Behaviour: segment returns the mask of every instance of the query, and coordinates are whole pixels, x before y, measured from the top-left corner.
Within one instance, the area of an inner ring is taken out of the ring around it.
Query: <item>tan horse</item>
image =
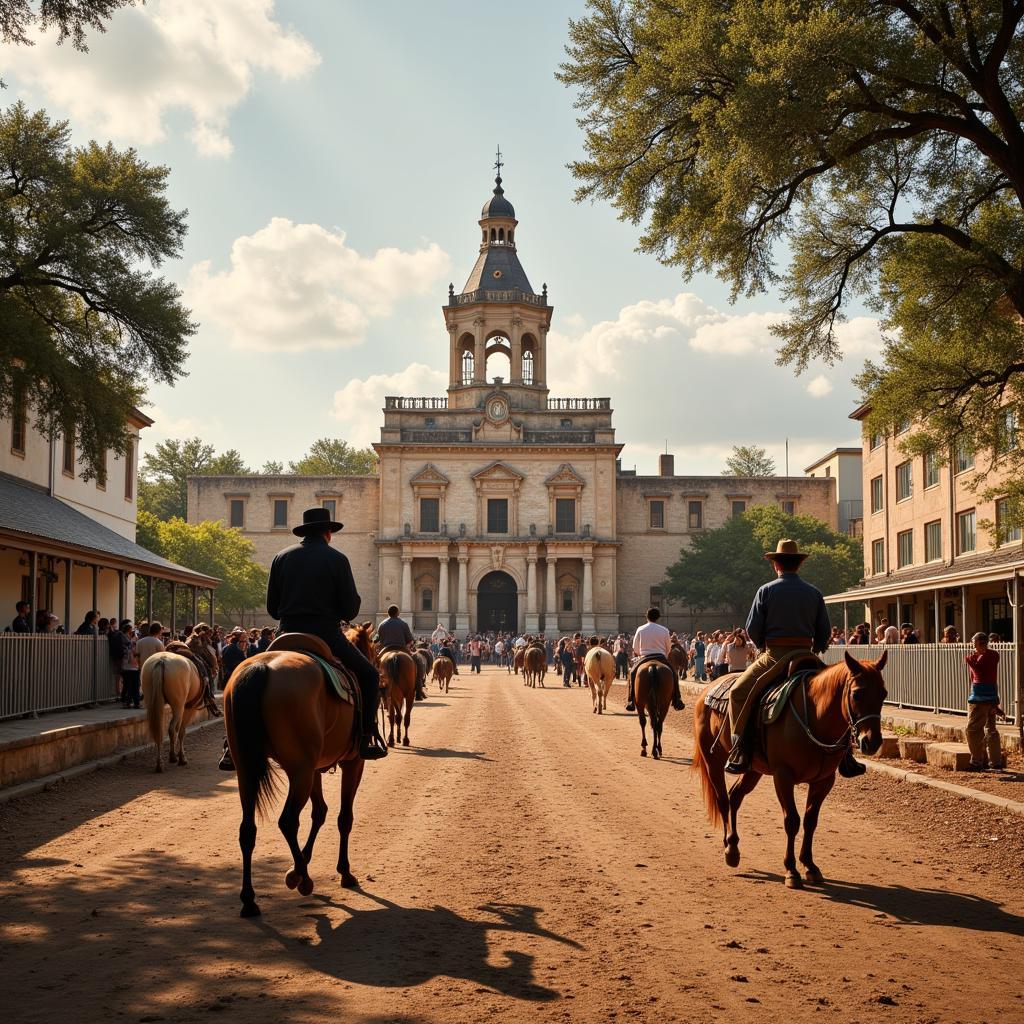
[[[646,718],[650,715],[652,731],[651,753],[653,758],[658,759],[662,756],[662,730],[671,702],[673,690],[673,669],[661,662],[651,662],[638,668],[635,679],[635,702],[642,734],[641,757],[647,757]]]
[[[150,736],[156,747],[155,772],[162,772],[162,741],[164,704],[171,706],[171,717],[168,729],[168,738],[170,747],[169,762],[187,766],[184,744],[186,729],[198,710],[203,707],[203,682],[191,661],[181,655],[168,652],[159,652],[146,659],[141,675],[141,681]]]
[[[584,662],[584,668],[591,690],[594,713],[602,714],[607,707],[607,697],[615,678],[615,660],[612,654],[602,647],[593,647],[587,652]]]
[[[526,648],[522,647],[516,649],[513,656],[513,666],[514,674],[519,674],[520,670],[523,669],[524,665],[525,652]]]
[[[534,688],[539,684],[542,688],[545,687],[544,679],[546,674],[546,656],[543,648],[538,646],[529,646],[525,651],[523,663],[524,684]]]
[[[449,691],[450,681],[453,675],[454,667],[452,660],[445,656],[438,656],[434,661],[432,668],[432,680],[437,682],[439,689],[447,694]]]
[[[403,746],[410,746],[409,731],[412,709],[415,699],[417,672],[417,664],[411,655],[401,650],[388,650],[379,656],[379,667],[384,698],[388,711],[390,727],[388,742],[389,747],[395,746],[395,731],[397,722],[399,736],[401,736],[403,721],[405,734],[401,741]]]
[[[873,753],[882,745],[881,710],[887,694],[881,674],[886,661],[886,652],[876,661],[859,661],[846,651],[842,662],[818,671],[793,695],[775,723],[760,727],[759,742],[749,771],[727,790],[724,769],[731,745],[728,716],[712,712],[703,702],[709,687],[695,704],[695,746],[693,767],[699,774],[709,820],[722,824],[726,863],[733,868],[740,864],[739,839],[736,829],[737,813],[746,794],[753,790],[763,775],[772,775],[783,815],[788,847],[784,859],[786,886],[800,889],[802,884],[793,850],[801,822],[794,798],[794,785],[809,784],[799,859],[807,881],[819,885],[824,880],[813,859],[813,840],[822,804],[834,785],[836,771],[851,739],[857,741],[862,752]]]

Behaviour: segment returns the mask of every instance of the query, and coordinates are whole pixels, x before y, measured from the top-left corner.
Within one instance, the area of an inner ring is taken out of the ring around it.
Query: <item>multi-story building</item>
[[[832,450],[804,469],[809,477],[829,477],[837,480],[837,518],[839,531],[855,537],[862,537],[863,501],[863,453],[860,447],[841,447]]]
[[[1018,578],[1024,567],[1024,546],[1020,528],[1005,530],[1006,500],[997,494],[1006,472],[989,456],[954,443],[940,455],[909,456],[901,451],[901,443],[912,426],[909,419],[895,436],[870,432],[863,426],[863,490],[865,497],[863,528],[865,563],[863,585],[843,594],[829,596],[829,602],[847,604],[850,621],[876,622],[885,615],[891,623],[911,622],[928,641],[937,640],[946,625],[954,626],[964,639],[979,630],[998,633],[1006,640],[1015,639],[1013,609]],[[979,475],[997,495],[983,500],[974,484]],[[850,417],[863,423],[869,411],[867,404],[854,411]],[[1008,434],[1007,444],[1017,444],[1016,426]]]
[[[390,603],[398,604],[419,631],[441,623],[460,632],[481,629],[612,631],[639,622],[650,603],[661,603],[659,587],[666,569],[695,536],[754,504],[777,504],[789,511],[815,515],[834,527],[837,521],[836,479],[824,477],[756,478],[675,476],[672,456],[662,456],[659,476],[641,476],[621,471],[610,397],[551,397],[547,381],[547,343],[553,311],[546,285],[535,291],[518,257],[518,222],[499,179],[481,214],[477,260],[462,291],[450,287],[444,314],[450,382],[443,397],[386,397],[378,453],[377,477],[202,477],[189,479],[188,520],[217,519],[242,529],[265,564],[292,539],[289,529],[307,506],[326,505],[346,525],[335,541],[350,558],[367,617],[381,616]],[[665,609],[669,625],[693,628],[688,611],[670,606]],[[720,618],[704,612],[701,623],[712,626]],[[498,360],[509,375],[494,375]]]

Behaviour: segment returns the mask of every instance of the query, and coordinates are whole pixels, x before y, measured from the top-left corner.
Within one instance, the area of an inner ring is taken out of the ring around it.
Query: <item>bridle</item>
[[[881,712],[856,717],[853,704],[852,691],[855,679],[851,676],[844,686],[843,713],[847,726],[837,741],[830,743],[819,740],[814,734],[805,718],[801,716],[794,700],[789,702],[795,718],[810,741],[819,748],[833,753],[844,749],[851,737],[856,740],[863,723],[875,720],[881,721]],[[809,706],[807,687],[808,678],[816,674],[816,670],[809,670],[799,673],[805,712]]]

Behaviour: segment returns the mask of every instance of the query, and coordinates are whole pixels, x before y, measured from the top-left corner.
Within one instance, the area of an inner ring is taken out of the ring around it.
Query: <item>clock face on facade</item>
[[[498,396],[490,400],[488,404],[488,415],[492,420],[499,421],[505,419],[508,413],[508,407],[506,401]]]

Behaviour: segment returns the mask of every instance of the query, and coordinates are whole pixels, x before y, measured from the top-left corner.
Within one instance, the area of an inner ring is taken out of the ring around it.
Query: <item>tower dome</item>
[[[482,208],[481,219],[488,219],[494,217],[515,218],[515,212],[511,203],[505,198],[502,186],[502,179],[500,173],[495,179],[495,186],[492,197],[487,200]]]

